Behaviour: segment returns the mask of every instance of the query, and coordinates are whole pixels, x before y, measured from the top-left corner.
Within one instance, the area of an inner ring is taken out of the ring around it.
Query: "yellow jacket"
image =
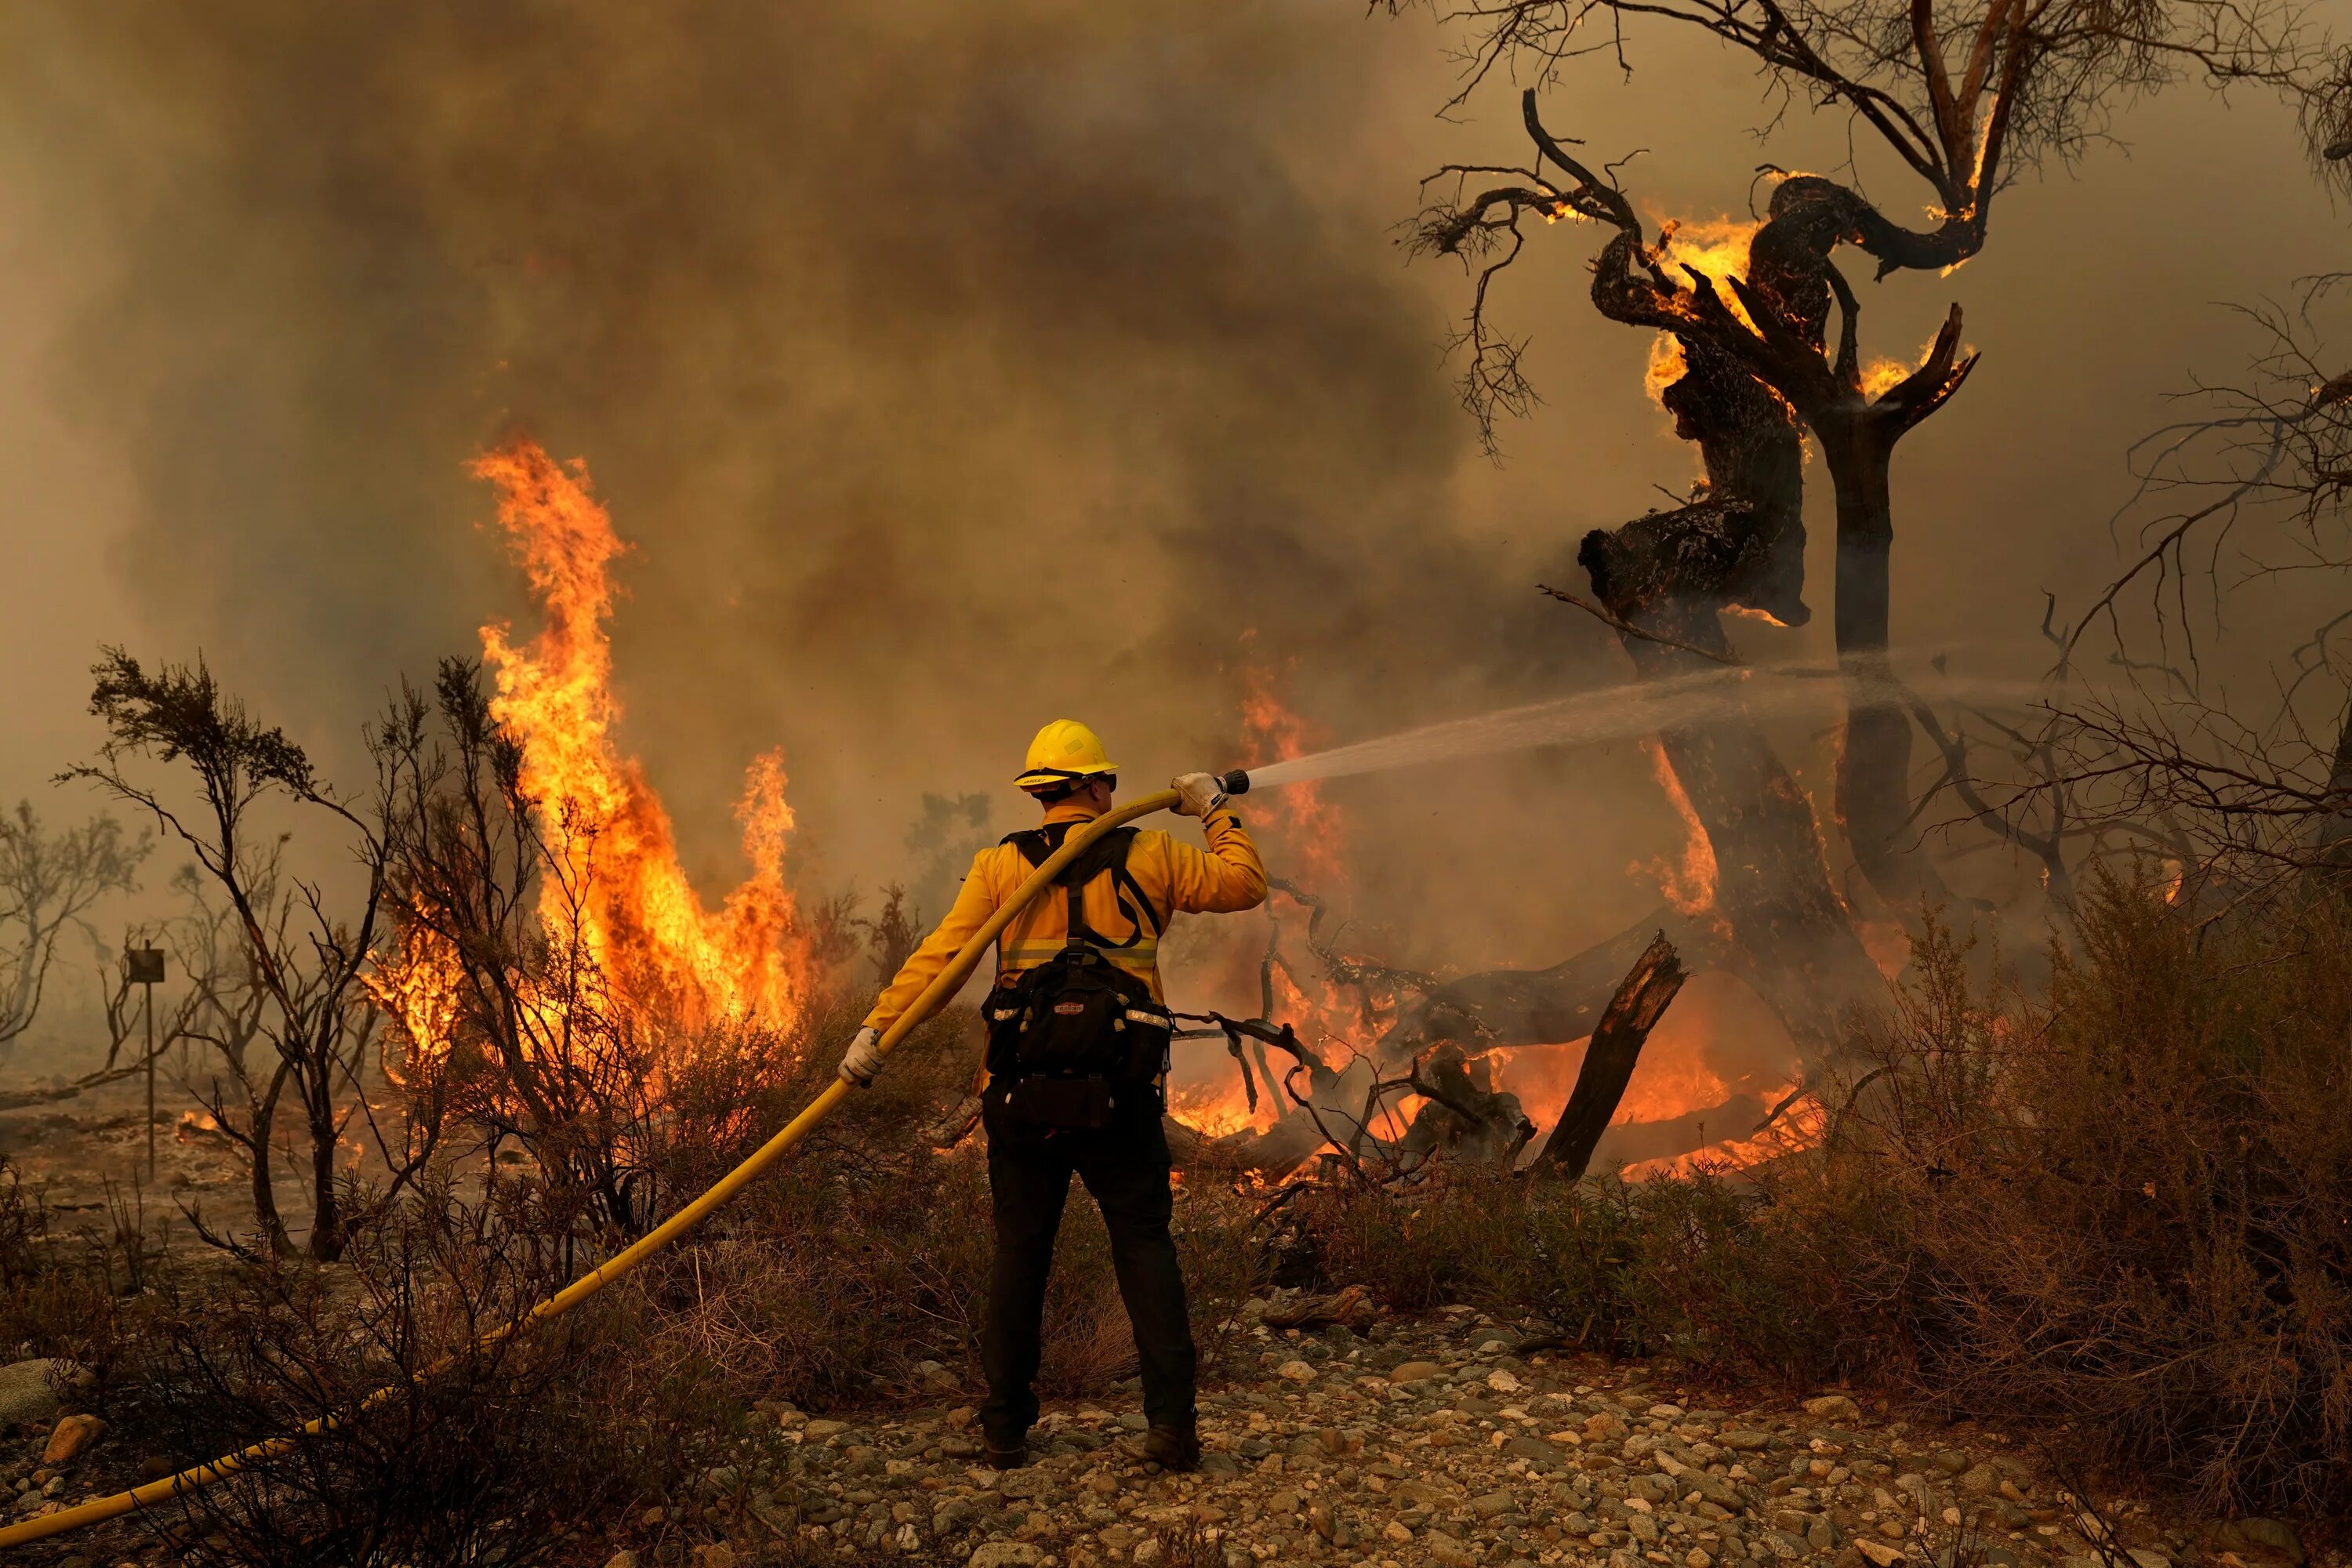
[[[1203,824],[1209,847],[1204,852],[1160,831],[1139,830],[1126,858],[1126,869],[1149,900],[1162,927],[1173,912],[1233,912],[1257,907],[1267,896],[1266,876],[1260,856],[1230,806],[1220,806]],[[948,915],[914,952],[879,997],[864,1023],[886,1031],[1034,869],[1016,847],[1000,844],[979,852]],[[1067,943],[1066,894],[1051,889],[1019,912],[997,940],[998,975],[1023,973],[1049,960]],[[1119,910],[1114,878],[1100,873],[1082,891],[1082,906],[1088,926],[1110,940],[1124,940],[1130,927]],[[1165,1002],[1156,962],[1157,937],[1147,921],[1133,946],[1104,950],[1119,968],[1147,982],[1155,999]],[[1065,802],[1046,810],[1044,824],[1089,821],[1097,814],[1078,802]]]

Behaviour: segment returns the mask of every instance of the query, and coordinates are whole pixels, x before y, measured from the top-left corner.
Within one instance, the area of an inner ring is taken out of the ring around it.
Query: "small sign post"
[[[156,1068],[153,1034],[152,1000],[154,986],[165,978],[165,951],[152,946],[125,950],[125,975],[127,983],[141,985],[144,988],[147,1165],[150,1183],[156,1178],[155,1112]]]

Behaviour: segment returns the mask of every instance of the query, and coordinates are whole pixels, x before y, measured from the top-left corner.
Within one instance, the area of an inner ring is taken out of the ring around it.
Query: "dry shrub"
[[[58,1356],[102,1371],[118,1352],[122,1328],[117,1299],[117,1289],[135,1287],[151,1259],[141,1237],[54,1234],[45,1205],[24,1191],[16,1172],[5,1157],[0,1157],[0,1360]]]
[[[784,1036],[750,1029],[711,1037],[684,1057],[666,1086],[661,1133],[652,1167],[659,1179],[661,1208],[676,1208],[722,1177],[835,1081],[837,1065],[864,1011],[839,1005]],[[925,1123],[935,1121],[971,1089],[979,1059],[978,1016],[969,1008],[950,1007],[920,1025],[893,1051],[882,1074],[814,1130],[792,1159],[794,1164],[844,1162],[861,1169],[904,1155]]]
[[[1163,1525],[1153,1532],[1160,1552],[1156,1560],[1164,1568],[1223,1568],[1227,1559],[1221,1542],[1195,1520],[1178,1524]]]
[[[742,1397],[779,1397],[815,1408],[980,1392],[977,1348],[992,1247],[984,1152],[971,1143],[945,1155],[916,1149],[896,1163],[801,1161],[747,1197],[725,1232],[657,1266],[648,1292],[665,1313],[662,1334],[719,1371]],[[1065,1215],[1045,1313],[1040,1390],[1061,1397],[1097,1394],[1136,1370],[1133,1342],[1112,1271],[1108,1237],[1095,1207],[1076,1189]],[[1245,1237],[1247,1209],[1236,1199],[1193,1194],[1179,1208],[1177,1223],[1197,1335],[1213,1355],[1254,1278]],[[943,1369],[927,1382],[916,1369],[929,1360]]]
[[[1916,953],[1919,976],[1886,1023],[1860,1042],[1866,1059],[1819,1156],[1771,1173],[1772,1237],[1881,1368],[1955,1413],[2056,1424],[2093,1458],[2189,1484],[2210,1504],[2295,1504],[2341,1513],[2352,1497],[2352,920],[2339,902],[2267,908],[2200,928],[2169,905],[2155,884],[2106,878],[2087,895],[2078,951],[2056,952],[2047,998],[1994,1007],[1971,996],[1961,944],[1935,931]]]
[[[1426,1182],[1402,1193],[1337,1184],[1310,1192],[1291,1206],[1322,1279],[1333,1285],[1362,1283],[1391,1309],[1411,1312],[1465,1301],[1512,1318],[1532,1318],[1544,1334],[1578,1347],[1627,1355],[1674,1352],[1697,1366],[1751,1373],[1808,1373],[1823,1355],[1822,1332],[1803,1293],[1780,1271],[1756,1268],[1765,1205],[1755,1193],[1714,1175],[1630,1185],[1608,1175],[1573,1184],[1546,1182],[1476,1167],[1439,1167]]]
[[[214,1486],[183,1494],[177,1539],[192,1560],[226,1564],[526,1563],[578,1554],[571,1533],[580,1522],[667,1486],[695,1456],[691,1433],[710,1426],[715,1412],[690,1388],[645,1376],[645,1359],[629,1353],[632,1300],[622,1291],[520,1335],[498,1332],[562,1281],[562,1228],[536,1211],[467,1205],[430,1186],[374,1212],[336,1272],[265,1258],[229,1289],[182,1303],[142,1385],[125,1393],[123,1411],[184,1466],[289,1434],[330,1415],[326,1428],[272,1447]]]

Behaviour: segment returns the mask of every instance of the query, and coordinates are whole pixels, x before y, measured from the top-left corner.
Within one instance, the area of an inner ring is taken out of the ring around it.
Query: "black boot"
[[[1001,1471],[1024,1468],[1030,1462],[1024,1437],[1013,1439],[1009,1446],[1000,1446],[995,1438],[984,1439],[985,1457],[991,1467]]]
[[[1197,1469],[1200,1461],[1201,1448],[1196,1431],[1189,1427],[1181,1429],[1169,1426],[1153,1426],[1147,1432],[1142,1446],[1144,1458],[1160,1464],[1168,1470],[1188,1472]]]

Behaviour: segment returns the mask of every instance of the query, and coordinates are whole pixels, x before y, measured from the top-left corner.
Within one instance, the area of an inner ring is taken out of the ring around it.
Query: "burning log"
[[[1295,1170],[1328,1145],[1360,1149],[1365,1139],[1359,1130],[1361,1119],[1354,1113],[1341,1113],[1337,1106],[1318,1106],[1314,1110],[1294,1109],[1264,1131],[1248,1129],[1212,1138],[1172,1116],[1162,1117],[1173,1163],[1180,1167],[1278,1178]]]
[[[950,1108],[935,1120],[919,1126],[916,1132],[917,1141],[924,1146],[941,1152],[949,1151],[961,1143],[980,1123],[982,1111],[982,1099],[977,1091],[964,1095]]]
[[[1575,1086],[1549,1137],[1537,1155],[1534,1167],[1540,1173],[1574,1180],[1584,1175],[1599,1141],[1617,1110],[1647,1037],[1688,977],[1672,944],[1661,931],[1625,975],[1593,1031]]]
[[[1278,1115],[1275,1125],[1263,1131],[1245,1130],[1217,1138],[1207,1137],[1172,1116],[1163,1118],[1173,1160],[1181,1165],[1278,1175],[1297,1167],[1328,1143],[1360,1155],[1367,1142],[1380,1143],[1368,1126],[1385,1088],[1369,1061],[1359,1059],[1343,1071],[1335,1071],[1299,1039],[1290,1025],[1276,1026],[1263,1019],[1235,1019],[1213,1013],[1176,1016],[1216,1025],[1226,1036],[1229,1050],[1242,1071],[1251,1110],[1258,1103],[1244,1040],[1257,1047],[1258,1068],[1275,1096]],[[1277,1075],[1264,1057],[1267,1046],[1290,1055],[1296,1064]],[[1305,1093],[1297,1086],[1305,1079]]]
[[[1463,1162],[1509,1167],[1537,1130],[1515,1095],[1482,1085],[1473,1079],[1461,1047],[1449,1042],[1433,1053],[1425,1064],[1417,1063],[1405,1083],[1426,1100],[1399,1146],[1401,1154],[1424,1159],[1440,1153]]]

